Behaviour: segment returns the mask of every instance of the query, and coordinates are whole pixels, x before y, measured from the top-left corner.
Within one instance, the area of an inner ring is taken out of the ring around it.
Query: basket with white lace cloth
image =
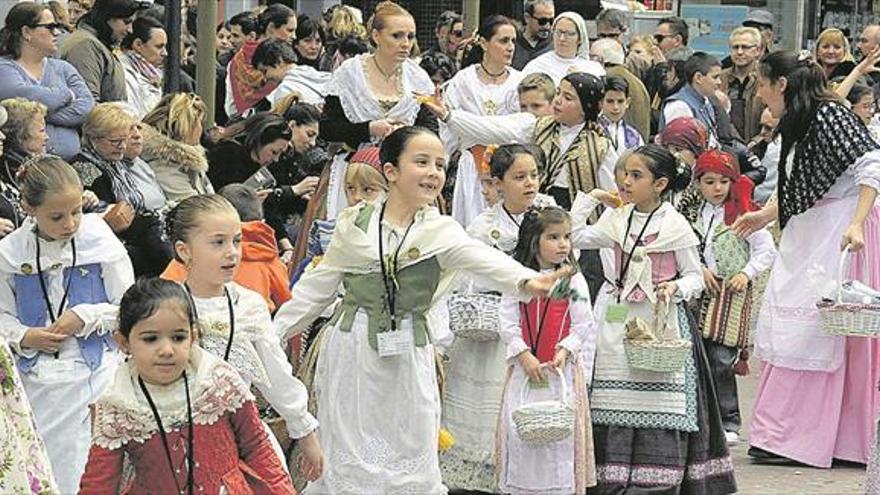
[[[499,294],[475,292],[473,282],[470,282],[464,292],[454,294],[448,298],[449,322],[450,329],[456,337],[479,342],[486,342],[499,340],[499,309],[501,298]]]
[[[523,442],[531,444],[546,444],[561,441],[571,436],[574,430],[575,418],[575,409],[569,396],[566,378],[559,369],[554,367],[559,379],[560,398],[533,402],[527,402],[528,394],[531,387],[530,381],[527,377],[523,380],[522,397],[522,404],[512,411],[511,415],[517,435]]]
[[[880,293],[857,280],[844,281],[844,274],[847,258],[851,255],[850,246],[846,245],[841,255],[838,268],[836,293],[833,300],[825,299],[818,302],[817,306],[821,316],[823,329],[827,334],[839,336],[860,336],[875,337],[880,335]],[[865,263],[865,271],[867,271],[867,263]]]
[[[692,345],[691,340],[680,338],[674,327],[668,324],[670,308],[676,306],[668,301],[662,301],[658,299],[654,307],[654,320],[652,325],[637,317],[629,320],[625,325],[626,334],[623,343],[628,363],[633,368],[649,371],[666,373],[681,371],[690,353]]]

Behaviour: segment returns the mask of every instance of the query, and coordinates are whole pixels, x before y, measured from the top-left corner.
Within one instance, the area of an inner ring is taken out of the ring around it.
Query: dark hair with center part
[[[537,270],[541,269],[537,260],[540,249],[540,237],[549,226],[566,223],[571,224],[571,219],[568,213],[561,208],[553,206],[546,207],[533,207],[526,211],[521,224],[517,243],[513,253],[513,258],[524,266]],[[569,265],[577,269],[579,264],[570,253],[567,261]]]
[[[605,76],[605,87],[606,95],[608,91],[617,91],[622,93],[629,98],[629,85],[627,81],[623,77],[617,76]]]
[[[134,326],[140,322],[152,316],[158,311],[162,304],[168,302],[178,305],[181,311],[185,313],[191,330],[194,325],[194,317],[190,300],[185,290],[179,283],[158,278],[145,278],[136,281],[132,286],[127,289],[121,299],[118,312],[118,332],[128,339]]]
[[[502,15],[491,15],[484,19],[478,31],[478,35],[487,43],[496,35],[501,27],[506,26],[511,26],[514,32],[513,37],[514,43],[516,39],[516,27],[512,20]],[[462,62],[462,68],[478,63],[482,63],[485,53],[484,49],[477,43],[473,43],[470,49]]]

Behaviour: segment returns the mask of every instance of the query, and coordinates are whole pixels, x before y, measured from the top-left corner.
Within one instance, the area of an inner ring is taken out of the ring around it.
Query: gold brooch
[[[20,271],[25,275],[29,275],[33,273],[33,269],[31,265],[27,263],[23,263],[20,268]]]
[[[407,251],[407,255],[409,259],[414,260],[418,259],[421,255],[420,251],[417,247],[412,247]]]
[[[501,236],[500,230],[494,229],[490,231],[490,237],[495,240],[498,240]]]

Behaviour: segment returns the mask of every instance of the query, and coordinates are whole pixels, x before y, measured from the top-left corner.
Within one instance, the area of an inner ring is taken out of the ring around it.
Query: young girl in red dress
[[[182,286],[174,282],[157,279],[145,279],[139,281],[126,292],[121,301],[116,339],[120,347],[129,357],[118,369],[112,383],[102,394],[94,406],[92,447],[80,487],[80,494],[163,493],[296,494],[291,481],[270,444],[248,388],[236,370],[221,359],[193,345],[194,318],[190,301]],[[123,466],[126,459],[133,467],[134,474],[123,484]]]
[[[525,303],[512,296],[503,297],[499,313],[502,339],[507,348],[506,355],[510,368],[503,395],[496,464],[501,492],[517,494],[530,493],[554,494],[583,493],[587,487],[596,485],[591,426],[587,396],[587,386],[591,378],[596,339],[595,326],[586,280],[581,273],[576,273],[568,279],[569,288],[582,298],[558,298],[536,297]],[[568,213],[557,207],[530,208],[524,215],[513,257],[525,266],[548,273],[563,265],[578,266],[572,255],[571,222]],[[512,419],[512,413],[522,404],[553,399],[563,396],[575,409],[575,424],[572,434],[561,441],[536,445],[525,442],[519,437]]]

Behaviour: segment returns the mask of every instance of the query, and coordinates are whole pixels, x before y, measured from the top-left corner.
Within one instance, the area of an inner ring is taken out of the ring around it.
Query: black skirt
[[[695,432],[664,429],[640,428],[593,424],[593,433],[598,485],[588,490],[588,494],[640,495],[679,494],[701,494],[711,495],[736,493],[732,461],[727,446],[719,408],[702,340],[696,333],[696,324],[691,312],[687,310],[695,362],[697,369],[697,418],[699,429]]]

